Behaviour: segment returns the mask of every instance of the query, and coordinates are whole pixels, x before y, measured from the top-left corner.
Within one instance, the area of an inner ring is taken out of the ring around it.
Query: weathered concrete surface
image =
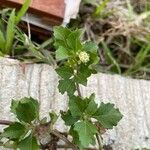
[[[117,75],[108,75],[100,73],[97,75],[93,76],[89,79],[88,88],[81,87],[82,92],[84,95],[88,95],[93,92],[96,92],[97,98],[97,102],[99,103],[102,101],[107,102],[109,101],[115,103],[120,110],[124,116],[118,126],[111,131],[108,131],[105,137],[106,141],[114,147],[114,150],[130,150],[134,148],[150,147],[150,81],[138,80],[127,78],[122,77]],[[25,96],[31,96],[38,99],[41,105],[41,110],[42,116],[46,116],[50,109],[53,109],[59,112],[59,110],[67,108],[67,101],[65,100],[65,96],[61,96],[58,92],[56,83],[58,82],[57,76],[53,68],[47,65],[37,64],[29,64],[25,66],[21,65],[18,61],[9,59],[2,59],[1,57],[0,62],[0,119],[13,119],[12,114],[10,114],[9,109],[12,98],[17,99],[21,98]],[[56,125],[60,130],[64,129],[63,125]]]

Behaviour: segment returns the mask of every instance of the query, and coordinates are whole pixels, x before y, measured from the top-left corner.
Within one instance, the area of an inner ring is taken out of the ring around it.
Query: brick
[[[39,17],[43,17],[44,20],[51,21],[53,25],[54,24],[57,24],[61,22],[62,22],[64,15],[65,9],[65,5],[64,0],[32,0],[31,5],[29,9],[29,12],[35,15],[38,15]],[[0,0],[0,5],[6,6],[19,8],[23,4],[24,0]]]

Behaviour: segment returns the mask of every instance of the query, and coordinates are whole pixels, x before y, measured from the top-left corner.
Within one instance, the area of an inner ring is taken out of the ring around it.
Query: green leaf
[[[83,49],[86,51],[94,53],[97,53],[98,47],[96,43],[89,41],[91,42],[89,42],[84,43],[84,45]]]
[[[87,80],[89,76],[90,78],[91,74],[94,74],[95,72],[95,70],[90,69],[87,65],[83,64],[82,63],[79,67],[78,71],[74,78],[76,82],[85,86],[87,85]]]
[[[15,29],[14,31],[15,27],[15,10],[13,9],[10,15],[7,26],[6,37],[6,38],[5,53],[8,54],[10,54],[10,50],[11,51],[14,39],[14,33]]]
[[[97,53],[93,53],[89,52],[90,57],[90,61],[89,62],[90,66],[95,65],[97,65],[100,59],[99,58],[98,54]]]
[[[91,116],[97,111],[97,106],[99,106],[95,103],[94,99],[95,101],[95,94],[93,94],[89,97],[89,101],[90,100],[86,109],[85,108],[85,113]]]
[[[94,140],[94,136],[97,132],[98,133],[96,126],[91,123],[92,122],[84,121],[80,121],[82,122],[77,122],[74,126],[74,130],[77,131],[78,135],[79,135],[79,139],[81,143],[81,144],[83,147],[87,147],[91,144],[92,144]]]
[[[18,147],[19,147],[20,150],[39,150],[39,146],[38,145],[37,140],[34,136],[30,135],[24,139],[20,142]]]
[[[96,65],[99,61],[98,51],[98,47],[96,43],[92,42],[86,42],[84,45],[83,50],[89,52],[87,53],[91,56],[90,57],[89,65]]]
[[[54,35],[55,39],[60,40],[64,40],[65,41],[68,36],[71,32],[69,29],[62,26],[55,26],[54,29]]]
[[[3,33],[0,29],[0,49],[3,53],[5,49],[5,41],[6,43],[5,38]]]
[[[10,127],[5,128],[3,134],[2,132],[1,136],[4,137],[11,139],[18,139],[23,135],[25,134],[27,130],[25,126],[22,124],[18,122],[16,122],[10,125],[8,126]]]
[[[64,121],[65,121],[65,125],[70,126],[76,123],[79,119],[79,117],[73,117],[69,109],[67,112],[61,112],[61,116]]]
[[[93,117],[99,121],[101,125],[103,125],[104,128],[111,129],[112,129],[114,125],[115,127],[122,118],[122,115],[119,110],[120,109],[114,108],[114,104],[109,103],[105,104],[102,102],[100,106],[96,112],[93,116]]]
[[[69,99],[69,109],[71,113],[72,116],[75,117],[86,117],[86,119],[89,115],[89,117],[94,114],[97,110],[97,105],[94,100],[95,99],[95,95],[93,94],[88,98],[83,99],[78,96],[70,96]]]
[[[68,57],[68,52],[64,47],[60,46],[56,51],[56,60],[60,61],[61,60],[69,58]]]
[[[10,149],[13,150],[11,149],[16,150],[17,148],[17,141],[16,143],[14,139],[14,141],[10,140],[6,141],[8,142],[2,143],[4,142],[0,143],[1,146],[2,144],[5,149]]]
[[[23,16],[24,16],[30,5],[31,1],[32,0],[25,0],[24,4],[23,4],[21,9],[19,10],[15,19],[15,24],[17,25],[20,21]]]
[[[15,111],[13,110],[16,114],[18,119],[21,121],[28,122],[26,123],[31,123],[32,120],[33,122],[33,120],[38,118],[39,116],[39,106],[38,101],[33,99],[34,98],[24,98],[20,100],[16,108],[15,107]]]
[[[103,12],[107,5],[110,0],[104,0],[96,9],[95,14],[94,12],[94,16],[98,16],[99,15]]]
[[[73,140],[72,142],[80,147],[80,150],[82,150],[83,146],[82,146],[80,141],[79,138],[78,132],[74,130],[74,126],[71,126],[70,131],[69,129],[69,134],[72,136]]]
[[[109,64],[110,63],[114,65],[114,70],[118,72],[120,74],[121,74],[121,70],[119,65],[115,58],[113,56],[111,51],[107,46],[105,42],[102,42],[102,45],[104,49],[105,56]]]
[[[58,87],[60,92],[62,93],[60,94],[64,94],[66,91],[68,95],[72,94],[70,95],[75,94],[73,93],[77,90],[76,89],[75,83],[73,79],[67,79],[63,80],[60,80],[59,83]]]
[[[53,124],[53,126],[56,122],[58,118],[58,115],[53,111],[49,113],[51,120],[51,124]]]
[[[81,117],[82,116],[84,111],[86,107],[86,102],[83,100],[78,96],[73,96],[69,97],[69,108],[71,113],[73,117]]]
[[[16,108],[18,107],[19,101],[13,100],[12,100],[11,105],[10,109],[11,107],[11,112],[15,114],[16,116]]]
[[[73,54],[77,54],[75,53],[82,49],[82,45],[80,39],[81,34],[81,30],[74,30],[76,31],[72,31],[72,33],[68,36],[67,40],[67,44],[72,51],[73,49]]]
[[[65,48],[69,47],[67,45],[67,41],[66,41],[71,32],[68,28],[65,28],[61,26],[56,26],[55,28],[54,26],[54,31],[55,43],[54,44],[57,48],[61,46]]]
[[[45,58],[43,54],[42,55],[41,51],[37,50],[34,45],[30,44],[30,40],[28,41],[29,43],[28,44],[29,48],[28,46],[29,53],[30,51],[32,55],[33,56],[37,59],[43,61],[41,60],[45,60]],[[27,36],[27,38],[28,38],[28,37]]]
[[[56,71],[58,75],[65,79],[69,79],[73,74],[74,72],[72,68],[68,66],[64,66],[57,68]]]

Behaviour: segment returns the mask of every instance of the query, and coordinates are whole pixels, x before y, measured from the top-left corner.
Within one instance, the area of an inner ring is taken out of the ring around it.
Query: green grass
[[[16,33],[15,34],[17,24],[20,22],[22,17],[23,17],[27,10],[30,4],[31,0],[26,0],[23,5],[21,9],[16,13],[15,9],[12,10],[8,8],[1,10],[0,13],[1,17],[0,22],[0,49],[1,55],[10,55],[12,54],[12,50],[15,43],[15,39]]]
[[[85,32],[84,39],[90,40],[94,40],[99,46],[99,54],[101,59],[100,63],[97,67],[99,71],[108,73],[116,74],[120,74],[126,76],[131,76],[134,78],[139,78],[146,79],[150,80],[150,35],[149,37],[150,29],[149,23],[150,21],[150,1],[129,1],[131,0],[119,1],[123,3],[118,5],[115,3],[111,3],[113,2],[108,0],[98,1],[92,1],[84,0],[83,6],[84,6],[81,10],[87,6],[87,11],[93,5],[95,9],[93,12],[88,15],[84,12],[85,13],[80,13],[79,18],[75,21],[77,27],[84,28]],[[74,27],[73,22],[71,22],[69,26]],[[109,9],[108,6],[113,6],[114,9]],[[107,14],[107,17],[104,17],[104,14]],[[119,14],[117,10],[119,6]],[[93,14],[95,14],[95,18]],[[101,6],[100,4],[101,1]]]

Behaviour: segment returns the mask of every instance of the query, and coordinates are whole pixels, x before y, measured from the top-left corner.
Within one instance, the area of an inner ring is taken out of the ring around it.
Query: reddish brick
[[[33,14],[38,15],[42,17],[47,18],[48,20],[50,19],[54,21],[54,25],[57,22],[61,22],[63,19],[65,9],[65,5],[64,0],[32,0],[31,5],[29,11]],[[20,7],[24,0],[0,0],[0,5],[3,5],[13,7]]]

